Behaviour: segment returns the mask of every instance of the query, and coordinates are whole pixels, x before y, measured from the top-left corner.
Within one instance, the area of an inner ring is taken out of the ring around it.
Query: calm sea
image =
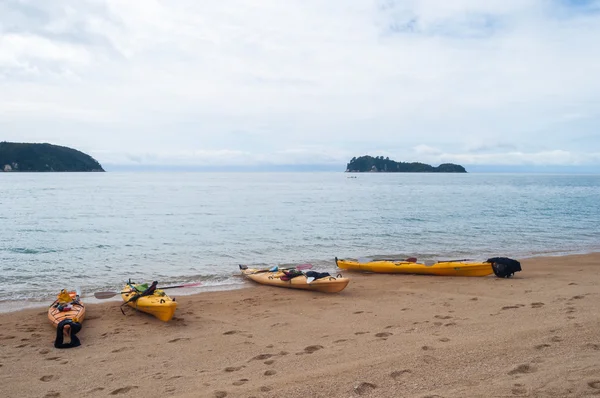
[[[238,275],[238,264],[263,265],[312,262],[316,269],[335,272],[334,257],[414,256],[421,260],[467,258],[481,260],[493,256],[523,257],[600,251],[600,175],[488,174],[376,174],[316,173],[0,173],[0,301],[5,309],[24,299],[29,303],[44,303],[54,297],[60,288],[80,286],[85,294],[103,290],[118,290],[129,277],[138,282],[157,280],[164,286],[184,282],[203,281],[201,289],[234,288],[245,283]]]

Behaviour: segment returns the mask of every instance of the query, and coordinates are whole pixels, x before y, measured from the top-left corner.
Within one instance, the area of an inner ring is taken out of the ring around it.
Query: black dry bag
[[[492,268],[495,275],[500,278],[508,278],[514,275],[515,272],[521,271],[521,267],[520,262],[513,259],[508,258],[504,257],[495,257],[488,259],[486,262],[492,263]]]

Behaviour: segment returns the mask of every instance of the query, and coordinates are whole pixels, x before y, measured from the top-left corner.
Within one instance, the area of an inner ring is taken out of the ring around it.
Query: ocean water
[[[80,286],[84,293],[119,289],[128,278],[138,282],[157,280],[163,285],[200,281],[204,284],[196,290],[237,288],[245,283],[239,276],[238,264],[261,265],[311,263],[319,270],[336,272],[334,257],[413,256],[423,261],[463,258],[483,260],[492,256],[524,257],[600,251],[600,175],[497,174],[429,174],[265,173],[0,173],[0,301],[6,309],[13,303],[42,303],[52,299],[60,288]]]

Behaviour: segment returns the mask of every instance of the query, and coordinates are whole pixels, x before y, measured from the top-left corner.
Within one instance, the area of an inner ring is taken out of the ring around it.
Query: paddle
[[[107,299],[115,296],[121,294],[128,293],[130,292],[109,292],[105,291],[107,292],[96,292],[95,291],[94,296],[99,299]],[[161,287],[156,288],[158,289],[164,290],[165,289],[182,288],[199,286],[203,283],[202,282],[199,282],[195,283],[191,283],[173,286]]]

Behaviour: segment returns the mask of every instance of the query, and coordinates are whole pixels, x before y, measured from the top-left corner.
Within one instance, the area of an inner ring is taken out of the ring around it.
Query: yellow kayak
[[[148,284],[137,284],[127,283],[123,289],[121,294],[122,298],[127,305],[139,311],[150,314],[162,321],[167,322],[173,318],[177,305],[176,301],[165,294],[163,290],[159,289],[155,289],[152,294],[145,296],[140,296],[142,292],[148,288]]]
[[[342,269],[380,273],[392,273],[415,274],[446,276],[464,276],[477,277],[486,276],[495,273],[490,262],[466,262],[466,260],[446,261],[437,262],[430,265],[422,263],[417,263],[416,259],[410,259],[416,261],[399,260],[376,260],[365,262],[361,262],[353,260],[339,259],[336,256],[335,260],[338,267]]]
[[[240,264],[240,269],[243,276],[253,281],[261,284],[279,287],[308,290],[329,293],[336,293],[342,291],[349,284],[349,279],[338,275],[335,277],[328,275],[315,279],[309,275],[318,275],[319,273],[310,274],[312,273],[305,274],[299,271],[295,273],[290,273],[294,270],[283,270],[271,271],[260,269],[248,268]]]

